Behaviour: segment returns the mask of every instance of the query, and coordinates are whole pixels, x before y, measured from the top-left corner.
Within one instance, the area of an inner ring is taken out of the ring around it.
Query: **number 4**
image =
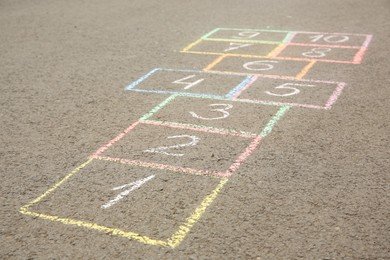
[[[196,75],[192,75],[185,77],[181,79],[177,80],[171,83],[177,84],[181,84],[186,85],[188,86],[184,87],[185,90],[189,89],[198,84],[202,82],[203,80],[204,82],[204,78],[202,78],[193,82],[185,82],[185,80],[196,77]]]

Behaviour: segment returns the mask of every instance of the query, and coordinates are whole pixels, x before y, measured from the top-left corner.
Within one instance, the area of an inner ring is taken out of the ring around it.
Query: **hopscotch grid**
[[[76,168],[43,194],[19,209],[20,213],[69,225],[73,225],[127,238],[147,244],[173,248],[179,245],[213,202],[226,184],[233,173],[238,170],[240,166],[257,148],[263,138],[270,134],[276,124],[292,106],[296,106],[326,109],[330,109],[336,101],[343,90],[346,84],[342,82],[311,80],[301,79],[316,62],[326,62],[350,64],[360,64],[373,35],[362,34],[340,33],[309,32],[254,29],[216,28],[185,48],[180,52],[203,54],[222,55],[201,71],[189,70],[179,70],[155,68],[151,71],[129,85],[124,89],[135,91],[168,94],[173,95],[166,99],[127,128],[107,144],[99,148],[87,161]],[[201,201],[193,213],[183,223],[174,234],[165,241],[150,238],[136,233],[103,226],[93,223],[33,212],[29,208],[51,194],[51,193],[95,159],[109,161],[177,172],[182,172],[200,175],[204,175],[221,180],[215,189]],[[223,100],[277,106],[281,107],[258,135],[245,136],[247,132],[231,133],[231,129],[211,129],[215,134],[234,135],[240,134],[241,137],[253,138],[253,140],[225,172],[213,172],[205,170],[197,170],[190,168],[117,158],[105,157],[100,155],[122,138],[139,124],[152,124],[170,127],[188,127],[192,130],[198,131],[209,132],[210,127],[161,121],[147,120],[178,96]],[[242,99],[237,98],[243,92],[252,85],[255,80],[260,77],[293,80],[308,82],[333,83],[338,85],[324,107],[304,104]],[[249,76],[225,96],[152,90],[144,90],[132,89],[159,70],[199,73],[207,73],[242,76]],[[310,62],[295,78],[286,76],[259,74],[240,73],[225,71],[208,71],[224,58],[230,56],[257,58],[304,61]],[[217,41],[248,42],[262,44],[280,44],[266,56],[218,53],[198,52],[188,51],[203,40]],[[359,49],[352,61],[345,61],[282,57],[277,57],[288,45],[297,46],[309,46],[352,49]],[[338,45],[304,44],[291,42],[298,33],[313,34],[323,34],[357,36],[363,36],[367,38],[361,47]],[[288,33],[281,42],[277,42],[231,39],[207,38],[219,30],[233,30]],[[199,126],[204,129],[199,130]],[[169,124],[176,124],[175,126]]]

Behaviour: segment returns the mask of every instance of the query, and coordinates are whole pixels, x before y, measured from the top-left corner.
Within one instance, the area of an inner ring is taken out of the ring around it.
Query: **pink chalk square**
[[[277,79],[262,77],[257,77],[239,92],[235,96],[236,100],[241,100],[265,102],[311,108],[324,109],[330,109],[333,104],[341,93],[345,83],[324,81],[308,80],[295,80]]]
[[[147,122],[137,122],[126,130],[109,143],[98,150],[93,157],[108,160],[143,166],[197,174],[202,174],[220,176],[229,176],[232,174],[228,171],[232,165],[236,163],[238,159],[255,138],[241,135],[227,134],[221,131],[206,131],[201,129],[157,123]]]
[[[94,160],[78,171],[70,178],[59,186],[48,195],[30,208],[31,211],[50,216],[66,219],[68,223],[77,221],[80,226],[93,229],[93,225],[98,225],[105,228],[118,230],[122,232],[137,234],[151,238],[165,240],[171,237],[188,217],[190,217],[206,196],[215,189],[221,179],[187,174],[179,174],[164,170],[147,168],[101,160]]]
[[[362,54],[360,49],[352,48],[321,46],[314,46],[292,45],[287,45],[275,56],[278,58],[288,58],[302,60],[313,61],[317,61],[341,63],[357,63]]]
[[[194,52],[204,54],[221,54],[238,55],[261,56],[267,56],[271,51],[275,49],[278,45],[277,43],[273,44],[269,43],[248,43],[229,41],[222,41],[212,40],[214,41],[207,40],[203,40],[196,44],[186,51],[190,52]]]
[[[291,37],[290,43],[299,44],[311,45],[318,46],[339,46],[359,48],[363,47],[370,35],[359,34],[337,33],[328,33],[306,32],[296,32],[292,38]]]
[[[158,121],[173,124],[198,127],[202,129],[218,129],[230,133],[236,133],[244,135],[255,136],[259,134],[280,108],[279,106],[269,106],[265,105],[261,106],[257,104],[224,100],[219,100],[208,98],[200,98],[181,96],[177,96],[160,110],[147,119],[150,121]]]
[[[309,65],[309,61],[296,60],[292,60],[264,58],[251,58],[243,57],[227,56],[218,58],[207,70],[213,72],[236,73],[240,73],[250,75],[272,75],[278,77],[285,77],[294,78],[303,72],[305,68]]]
[[[286,32],[280,31],[266,30],[238,29],[220,28],[212,33],[207,35],[204,39],[213,39],[230,40],[245,41],[252,42],[256,41],[261,42],[281,42],[285,39],[289,32],[285,31]]]

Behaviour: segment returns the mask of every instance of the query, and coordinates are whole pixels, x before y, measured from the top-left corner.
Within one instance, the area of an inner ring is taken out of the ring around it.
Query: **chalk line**
[[[339,83],[337,87],[325,105],[325,109],[330,109],[332,106],[336,101],[340,95],[342,91],[346,85],[346,83]]]
[[[239,156],[231,166],[229,167],[228,172],[234,173],[241,165],[253,152],[256,149],[260,142],[262,138],[263,137],[259,136],[255,138],[245,150],[242,154],[239,155]]]
[[[213,203],[225,185],[228,181],[226,178],[221,180],[217,187],[205,198],[203,200],[192,215],[188,218],[186,219],[185,223],[181,225],[177,231],[168,239],[167,243],[170,247],[174,248],[178,246],[184,239],[190,231],[191,229],[199,220],[203,215],[208,207]]]
[[[173,128],[190,130],[208,133],[213,134],[227,135],[248,138],[253,138],[253,134],[244,132],[244,133],[239,132],[239,131],[223,129],[211,127],[203,126],[192,124],[186,124],[174,122],[159,121],[153,120],[145,120],[147,121],[142,121],[143,124],[147,124],[152,125],[161,126]]]
[[[140,166],[142,167],[149,168],[165,170],[170,170],[168,171],[187,173],[197,175],[207,175],[211,177],[228,177],[231,175],[224,172],[213,172],[206,170],[200,170],[187,167],[185,167],[155,163],[148,162],[137,160],[133,160],[121,158],[117,158],[105,156],[94,156],[91,158],[95,159],[109,161],[116,162],[124,164]]]
[[[241,91],[242,88],[245,88],[246,85],[253,80],[254,77],[253,76],[249,76],[237,86],[229,92],[226,96],[226,98],[231,98],[236,95],[235,94],[235,93]]]
[[[272,131],[277,122],[282,118],[291,107],[289,106],[282,106],[277,112],[271,119],[267,124],[260,134],[259,136],[262,138],[263,138],[270,134]]]
[[[299,79],[303,78],[315,64],[316,62],[317,61],[312,61],[308,63],[301,71],[301,72],[296,75],[296,78]]]
[[[139,188],[144,184],[155,177],[155,175],[152,175],[147,177],[136,181],[131,183],[116,187],[115,187],[111,190],[118,190],[126,188],[130,188],[126,190],[117,195],[116,197],[103,205],[100,207],[106,209],[112,206],[117,203],[122,199],[128,195],[129,195],[130,192],[135,190]]]
[[[145,120],[147,121],[143,121],[143,123],[149,123],[157,125],[166,126],[176,126],[179,128],[193,130],[197,131],[196,130],[208,133],[215,134],[220,134],[224,135],[237,136],[247,138],[252,138],[256,136],[256,134],[244,131],[240,131],[232,129],[219,128],[201,125],[190,124],[174,122],[167,121],[149,120]]]
[[[161,70],[160,68],[156,68],[154,69],[134,82],[130,84],[130,85],[125,88],[125,90],[130,90],[132,89],[143,81],[154,73],[159,70]]]
[[[242,88],[237,90],[231,97],[236,101],[236,98],[239,96],[255,82],[258,78],[258,76],[253,76],[250,81],[248,81],[246,85]]]
[[[94,223],[67,218],[63,218],[58,216],[43,214],[21,209],[19,212],[23,214],[41,218],[53,221],[56,221],[66,225],[70,225],[82,227],[90,229],[99,231],[105,233],[119,236],[134,240],[145,244],[162,246],[167,247],[171,247],[168,243],[161,240],[152,239],[146,236],[143,236],[137,233],[126,231],[121,230],[116,228],[111,228],[100,225]]]
[[[281,41],[273,41],[255,40],[245,40],[239,39],[221,38],[208,38],[204,39],[201,40],[205,41],[211,41],[228,42],[232,42],[245,43],[260,44],[258,45],[265,44],[276,45],[281,43]]]
[[[108,143],[109,144],[104,145],[100,148],[93,154],[94,156],[99,155],[105,151],[115,143],[124,137],[127,133],[135,128],[140,122],[139,120],[131,125]]]
[[[213,67],[221,61],[227,56],[223,54],[221,56],[216,59],[204,68],[203,71],[207,71],[207,73],[209,69]]]
[[[160,110],[177,97],[177,95],[171,95],[158,105],[155,107],[150,111],[139,118],[139,121],[144,121],[152,116]]]
[[[23,211],[27,211],[28,208],[37,203],[47,196],[61,185],[64,183],[75,174],[85,167],[93,161],[93,159],[90,159],[88,160],[73,170],[67,175],[59,182],[57,183],[52,187],[40,196],[21,208],[20,210]]]

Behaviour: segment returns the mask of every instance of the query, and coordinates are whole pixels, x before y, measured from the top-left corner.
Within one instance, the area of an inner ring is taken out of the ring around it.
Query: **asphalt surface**
[[[1,0],[0,5],[0,121],[1,206],[0,211],[0,258],[5,259],[222,259],[390,259],[390,76],[390,2],[386,0],[366,1],[253,0],[175,1],[39,1]],[[254,73],[243,69],[242,64],[259,60],[258,57],[219,57],[229,48],[241,55],[271,52],[286,32],[319,32],[311,35],[301,34],[290,42],[303,43],[281,51],[280,56],[302,58],[302,52],[318,61],[309,65],[308,60],[276,59],[280,66],[255,79],[239,73]],[[217,98],[228,93],[246,79],[252,80],[251,87],[232,94],[252,102],[241,102]],[[213,33],[217,40],[207,40],[185,48],[216,28],[237,28],[241,30],[220,30]],[[284,91],[301,91],[290,97],[265,94],[286,83]],[[355,63],[338,61],[351,61],[365,40],[373,36]],[[243,45],[253,43],[244,40],[260,40],[267,37],[268,44]],[[170,96],[174,92],[186,92],[190,97]],[[156,68],[164,68],[147,77],[142,77]],[[134,81],[133,90],[125,90]],[[321,84],[317,89],[306,85]],[[306,46],[313,43],[325,46]]]

